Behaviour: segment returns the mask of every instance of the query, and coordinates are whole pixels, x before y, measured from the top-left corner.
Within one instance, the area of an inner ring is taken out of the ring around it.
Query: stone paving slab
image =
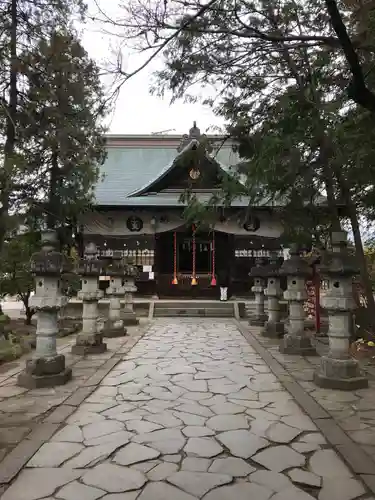
[[[293,395],[300,406],[307,412],[319,429],[342,456],[356,474],[360,475],[371,491],[375,494],[375,378],[372,372],[368,372],[369,380],[369,388],[356,391],[336,391],[318,388],[313,382],[313,373],[316,366],[319,362],[319,358],[311,357],[288,356],[279,352],[277,341],[263,337],[260,328],[253,327],[249,328],[244,322],[238,323],[243,333],[250,343],[279,377],[285,387]],[[321,343],[317,343],[317,349],[321,355],[326,351],[327,346]]]
[[[160,319],[153,322],[144,337],[108,372],[94,392],[80,396],[82,400],[62,424],[48,424],[59,426],[32,455],[24,468],[3,495],[2,500],[195,500],[251,500],[370,500],[371,496],[364,483],[340,457],[338,452],[324,437],[316,425],[294,401],[291,395],[255,349],[244,337],[235,321],[227,320],[177,319],[173,320]]]
[[[16,386],[17,374],[24,368],[26,356],[14,362],[2,365],[0,380],[0,484],[9,482],[44,443],[49,440],[59,427],[93,391],[100,382],[121,358],[138,340],[143,333],[148,323],[144,321],[141,326],[129,328],[129,335],[116,339],[108,339],[108,351],[100,355],[82,358],[71,354],[71,347],[75,342],[75,336],[61,339],[58,352],[65,354],[67,365],[73,367],[73,379],[65,385],[54,388],[28,390]]]

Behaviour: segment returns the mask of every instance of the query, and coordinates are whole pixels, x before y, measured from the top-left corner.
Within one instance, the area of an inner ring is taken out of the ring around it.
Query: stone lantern
[[[264,267],[265,276],[267,276],[267,288],[263,291],[268,300],[268,319],[264,326],[262,333],[264,336],[272,338],[278,338],[283,336],[284,332],[284,325],[281,321],[280,303],[279,300],[282,297],[283,293],[280,286],[280,276],[279,278],[280,267],[278,263],[278,252],[271,252],[270,263]]]
[[[290,258],[284,261],[280,269],[280,275],[287,277],[287,289],[284,293],[284,298],[288,301],[289,309],[289,322],[288,331],[283,338],[280,345],[280,352],[287,354],[296,354],[306,356],[312,356],[317,354],[315,349],[311,342],[311,339],[305,331],[305,317],[304,304],[308,296],[306,290],[305,282],[312,272],[310,267],[306,261],[299,255],[299,251],[297,245],[291,245],[290,252]]]
[[[329,319],[328,337],[329,341],[329,353],[321,358],[320,364],[314,375],[314,382],[321,387],[342,390],[356,390],[368,387],[368,381],[361,372],[357,361],[351,357],[349,351],[352,313],[356,306],[353,296],[352,285],[352,277],[359,272],[354,258],[347,253],[347,235],[345,231],[332,232],[332,252],[329,259],[319,267],[320,273],[329,280],[329,287],[326,293],[321,299],[321,305],[328,311]]]
[[[58,331],[58,312],[69,300],[61,294],[61,276],[63,272],[68,271],[68,263],[62,254],[56,250],[57,238],[55,231],[49,230],[42,233],[42,249],[31,257],[31,269],[36,279],[36,287],[35,294],[30,301],[31,306],[35,308],[37,312],[36,348],[34,356],[26,362],[25,370],[19,374],[17,384],[23,387],[30,388],[38,388],[51,387],[64,384],[72,378],[72,369],[65,366],[65,356],[57,353],[56,342]]]
[[[110,278],[110,284],[107,290],[107,294],[110,300],[108,318],[104,326],[103,335],[108,338],[124,336],[127,332],[121,317],[121,299],[124,295],[124,289],[122,285],[122,282],[124,274],[124,269],[122,261],[122,256],[120,251],[114,251],[113,254],[112,261],[106,269],[106,273]]]
[[[265,298],[264,295],[265,282],[264,277],[264,269],[263,265],[264,261],[262,258],[256,258],[256,265],[252,267],[250,271],[249,276],[254,278],[254,285],[251,289],[255,295],[255,313],[250,320],[250,325],[255,326],[259,326],[263,327],[267,319],[267,315],[265,314],[264,307]]]
[[[98,330],[98,300],[103,297],[103,293],[98,286],[98,280],[103,268],[103,262],[97,259],[97,247],[93,242],[85,247],[85,258],[80,260],[79,264],[78,271],[82,278],[82,288],[77,297],[82,300],[83,304],[82,313],[82,331],[76,336],[76,344],[72,346],[72,353],[82,355],[103,353],[108,348],[103,341],[103,335]]]
[[[138,325],[139,321],[136,317],[134,309],[133,298],[133,294],[138,290],[135,284],[135,280],[138,275],[138,270],[136,266],[130,263],[125,264],[124,270],[124,274],[123,287],[125,292],[124,299],[124,304],[122,312],[122,316],[123,324],[126,326]]]

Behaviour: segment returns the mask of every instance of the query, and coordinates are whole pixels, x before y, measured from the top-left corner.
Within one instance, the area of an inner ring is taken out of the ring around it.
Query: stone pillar
[[[72,369],[65,366],[65,356],[57,353],[56,342],[58,331],[58,312],[69,300],[61,294],[61,273],[67,270],[67,264],[62,254],[55,250],[57,243],[57,234],[53,231],[47,231],[42,234],[42,249],[31,257],[31,268],[36,278],[36,288],[35,295],[31,298],[30,303],[37,311],[36,350],[33,357],[27,360],[25,370],[19,374],[17,384],[28,389],[50,387],[66,384],[72,377]]]
[[[283,263],[280,269],[280,275],[287,275],[287,289],[284,293],[284,298],[288,301],[289,307],[289,322],[288,331],[283,338],[280,345],[280,352],[287,354],[293,354],[307,356],[317,355],[316,351],[311,342],[311,338],[305,333],[305,318],[304,303],[307,298],[305,283],[306,278],[310,276],[312,271],[309,265],[304,259],[300,257],[297,245],[292,245],[290,249],[290,258]]]
[[[277,252],[272,252],[269,265],[265,266],[265,276],[267,276],[267,287],[264,292],[265,295],[268,301],[268,319],[264,326],[262,333],[264,336],[272,338],[279,338],[283,336],[284,332],[284,325],[281,321],[280,303],[279,300],[282,295],[282,291],[280,285],[280,281],[279,274],[280,268],[277,261],[278,257]]]
[[[77,297],[82,300],[83,304],[82,309],[82,331],[76,336],[76,344],[72,346],[72,353],[80,355],[104,353],[108,347],[103,341],[103,334],[98,332],[98,300],[103,297],[103,293],[98,287],[98,281],[104,263],[97,259],[97,249],[95,243],[90,243],[85,250],[85,258],[80,260],[78,271],[82,278],[82,288]]]
[[[352,313],[356,306],[353,296],[352,281],[353,276],[359,272],[354,258],[347,253],[347,234],[343,231],[332,233],[332,253],[329,260],[319,268],[321,274],[329,279],[329,288],[321,300],[322,307],[327,309],[329,317],[329,328],[328,332],[329,342],[329,351],[327,355],[322,356],[320,364],[314,375],[314,383],[321,387],[342,390],[356,390],[368,387],[368,381],[360,370],[358,362],[350,356],[350,334],[352,326]]]
[[[124,300],[124,304],[122,312],[122,316],[123,324],[126,326],[138,325],[139,321],[136,317],[134,309],[133,300],[133,295],[137,290],[135,283],[135,279],[138,274],[138,270],[135,266],[131,264],[125,265],[125,270],[124,283],[123,285],[125,293]]]
[[[264,309],[264,304],[265,300],[264,293],[265,282],[263,276],[263,262],[264,262],[262,258],[257,258],[255,267],[252,268],[248,276],[254,277],[254,285],[251,289],[255,295],[255,313],[249,322],[251,326],[259,326],[263,327],[267,318]]]
[[[121,299],[124,295],[124,289],[122,285],[122,282],[124,274],[124,268],[123,266],[121,252],[114,250],[111,264],[107,268],[106,273],[110,278],[110,284],[107,290],[107,294],[110,300],[108,317],[103,330],[103,336],[109,338],[125,336],[127,332],[121,317]]]

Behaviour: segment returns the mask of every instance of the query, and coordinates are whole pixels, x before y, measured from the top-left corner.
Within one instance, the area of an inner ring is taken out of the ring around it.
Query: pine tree
[[[93,187],[98,180],[99,166],[105,159],[103,118],[107,110],[98,69],[72,31],[60,30],[52,33],[49,40],[42,40],[33,50],[22,55],[20,74],[27,82],[27,90],[22,97],[20,121],[23,132],[21,147],[30,167],[29,176],[34,178],[32,199],[36,199],[38,194],[43,193],[40,200],[46,215],[45,220],[49,228],[64,228],[68,223],[73,223],[77,216],[92,201]]]
[[[0,145],[3,152],[0,162],[0,250],[3,243],[10,221],[9,214],[18,207],[19,198],[24,196],[23,191],[25,186],[22,182],[24,170],[24,163],[18,143],[22,133],[19,122],[19,113],[20,109],[19,96],[24,90],[24,82],[20,81],[19,68],[21,60],[21,53],[34,48],[39,42],[47,37],[56,26],[69,26],[74,17],[82,19],[85,12],[85,6],[82,0],[2,0],[0,7],[0,24],[1,28],[0,47],[0,93],[1,97],[0,126]]]

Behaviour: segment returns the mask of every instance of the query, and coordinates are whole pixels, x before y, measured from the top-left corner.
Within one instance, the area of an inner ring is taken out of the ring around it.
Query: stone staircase
[[[255,313],[256,308],[255,303],[255,301],[247,301],[245,304],[245,310],[246,318],[251,318]],[[269,311],[268,310],[267,303],[265,303],[265,312]]]
[[[246,301],[245,305],[246,317],[249,318],[254,314],[255,314],[255,301]],[[280,303],[281,312],[282,316],[283,317],[287,315],[287,305],[286,301],[282,300]],[[267,300],[265,302],[265,311],[267,314],[268,310]]]
[[[240,315],[242,309],[244,312],[244,304],[242,307],[239,303],[228,301],[229,302],[212,301],[177,300],[173,301],[154,301],[153,317],[204,317],[221,318],[236,317],[236,309],[239,310]]]

